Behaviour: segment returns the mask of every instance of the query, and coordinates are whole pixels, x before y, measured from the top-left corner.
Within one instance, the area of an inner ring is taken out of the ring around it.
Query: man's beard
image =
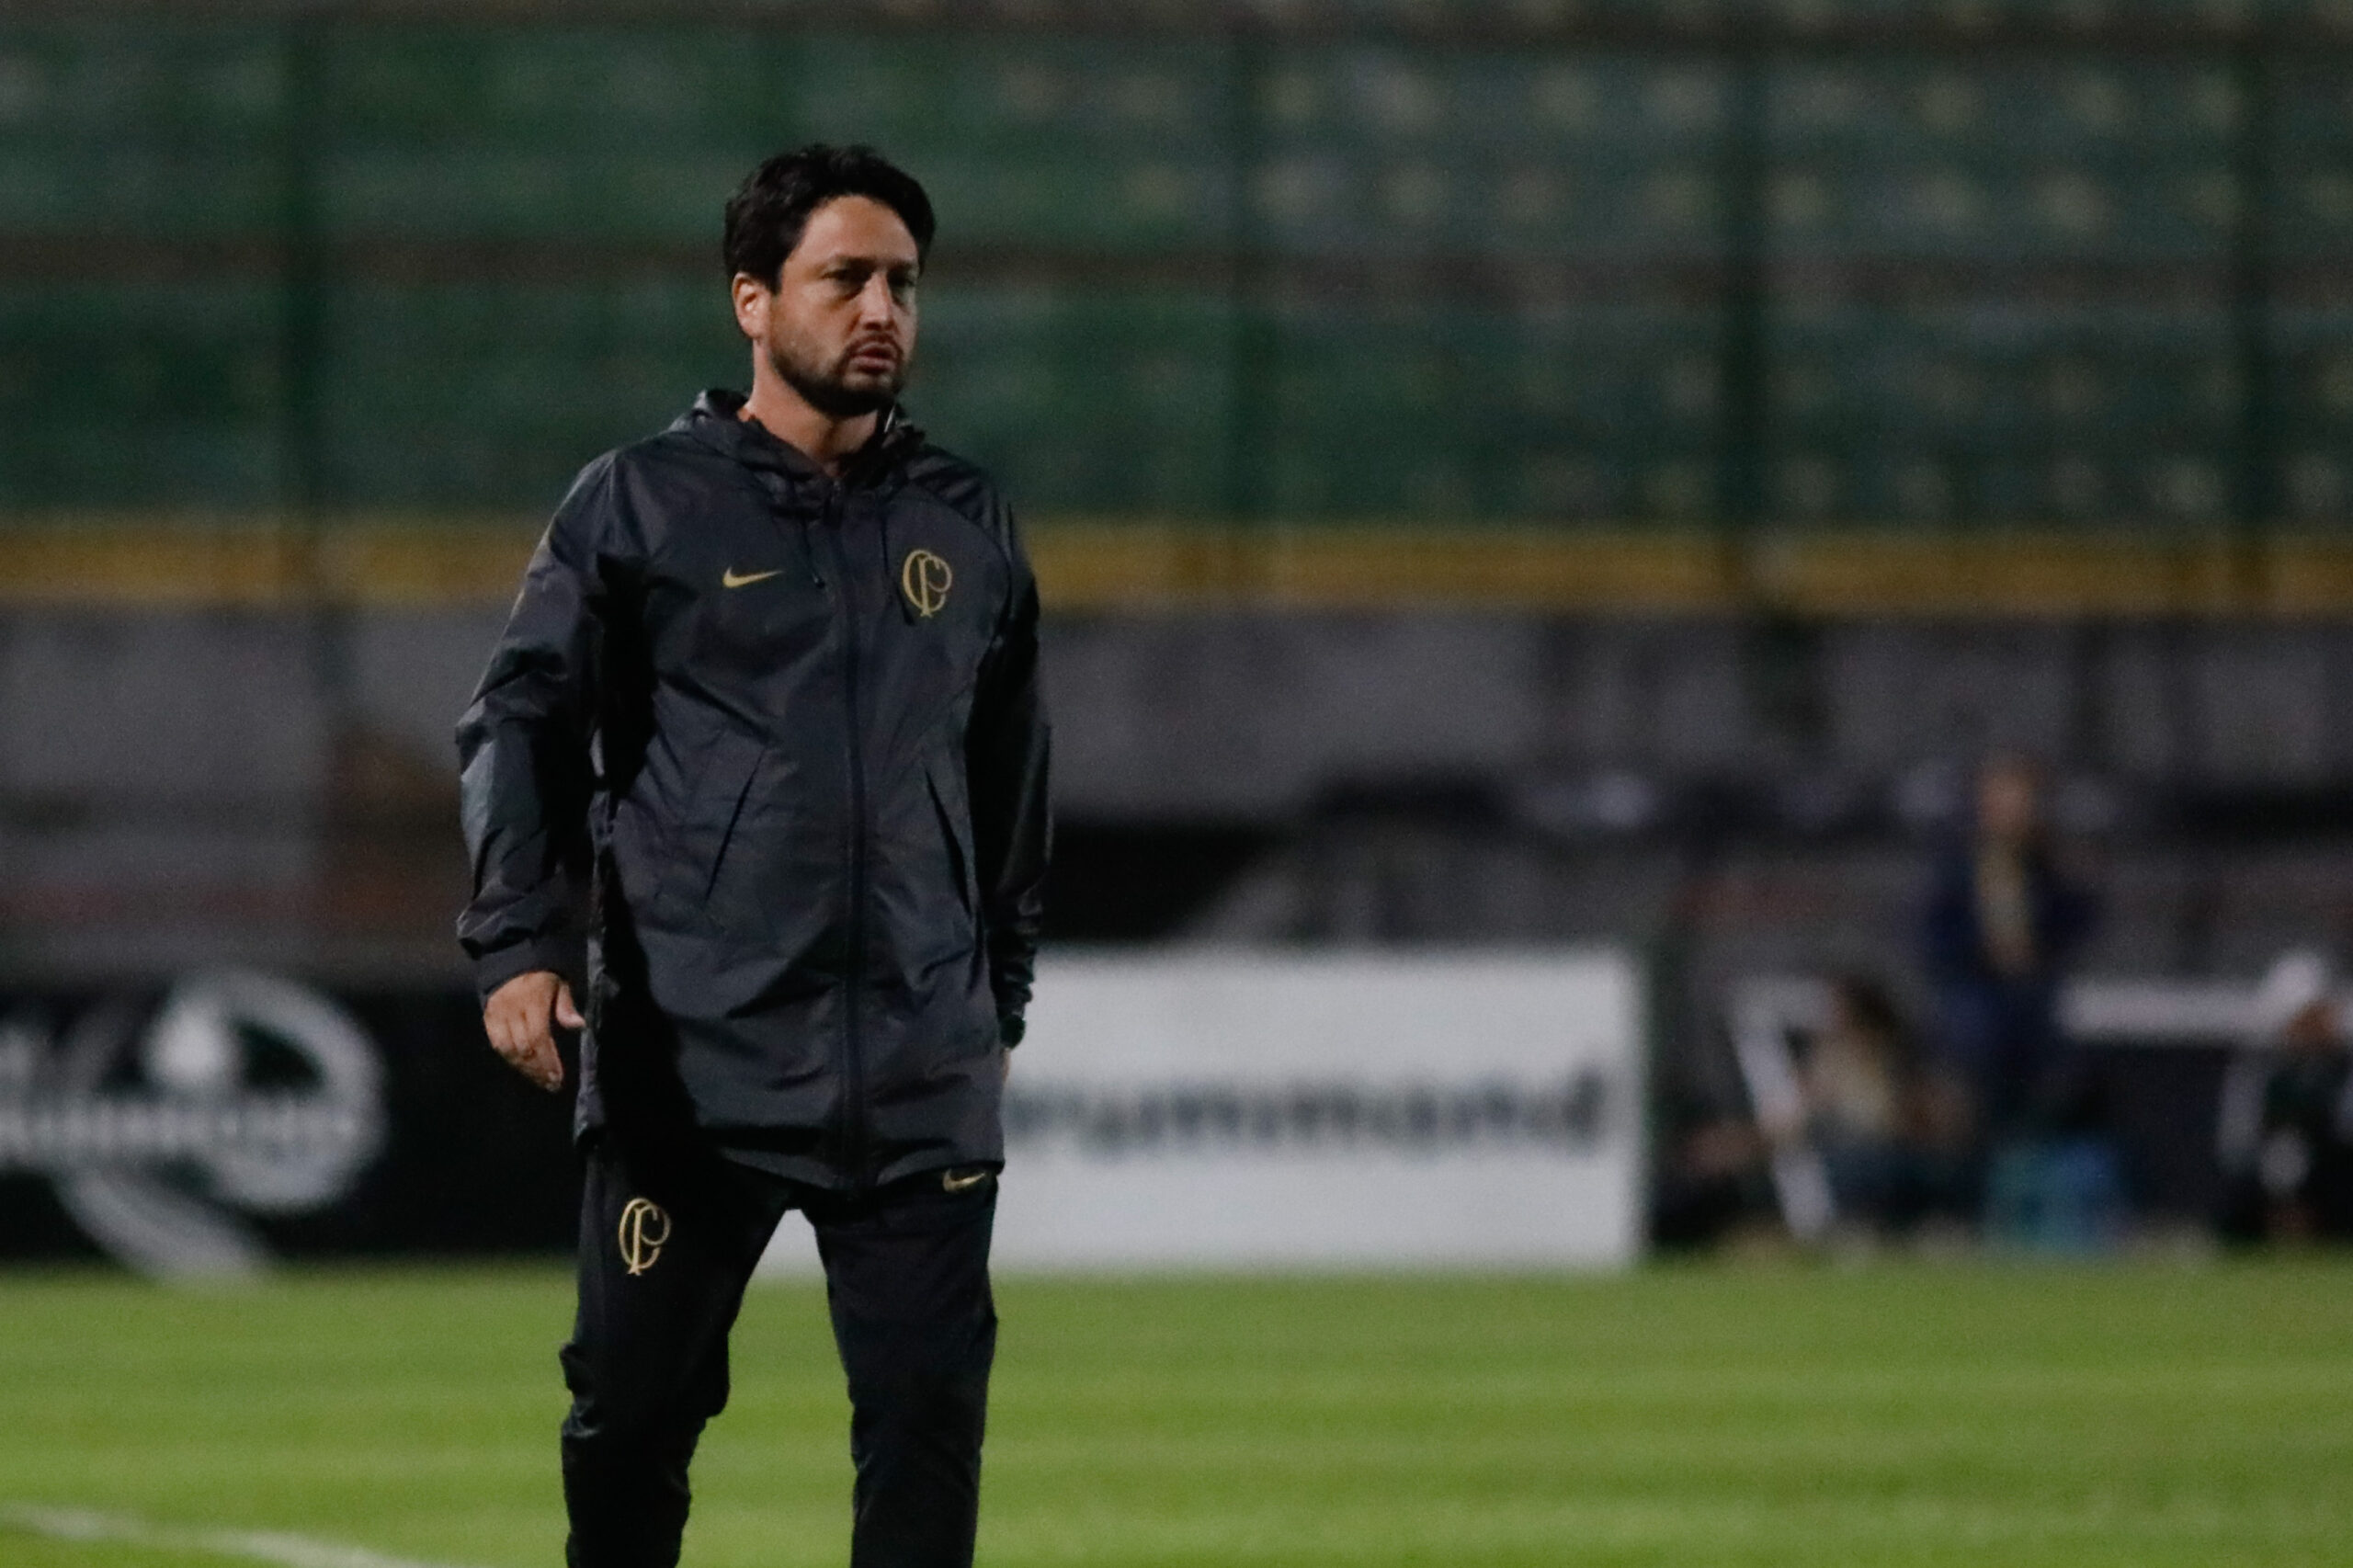
[[[905,381],[906,369],[904,358],[897,359],[890,375],[879,381],[853,387],[844,380],[843,369],[851,356],[847,351],[831,367],[820,367],[797,355],[785,346],[771,342],[764,346],[771,369],[812,407],[833,419],[847,419],[883,410],[894,402]]]

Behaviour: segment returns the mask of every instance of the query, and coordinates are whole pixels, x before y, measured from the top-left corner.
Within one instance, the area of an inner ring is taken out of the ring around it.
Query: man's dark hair
[[[744,180],[724,208],[723,259],[730,277],[745,273],[775,286],[785,260],[796,247],[811,215],[826,202],[847,196],[867,197],[892,209],[906,225],[922,256],[926,255],[936,228],[934,210],[920,183],[869,146],[814,143],[767,159]]]

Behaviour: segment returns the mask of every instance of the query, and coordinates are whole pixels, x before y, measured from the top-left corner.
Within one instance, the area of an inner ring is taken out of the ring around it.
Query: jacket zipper
[[[867,816],[866,784],[859,722],[858,622],[847,543],[843,537],[844,509],[840,486],[827,483],[824,529],[835,555],[836,601],[841,609],[844,642],[842,666],[850,799],[849,897],[843,1066],[842,1157],[855,1192],[867,1187],[861,1019],[866,937]]]

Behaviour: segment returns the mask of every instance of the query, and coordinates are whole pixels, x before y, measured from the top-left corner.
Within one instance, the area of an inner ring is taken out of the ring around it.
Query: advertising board
[[[1614,950],[1051,956],[1041,968],[1028,1039],[1015,1054],[1006,1103],[1007,1158],[995,1254],[1001,1268],[1610,1267],[1630,1263],[1640,1250],[1643,1169],[1641,988],[1635,963]],[[773,1270],[814,1268],[807,1229],[790,1220],[767,1262]]]

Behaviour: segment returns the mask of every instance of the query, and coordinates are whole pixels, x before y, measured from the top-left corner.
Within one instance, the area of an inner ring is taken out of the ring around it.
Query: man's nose
[[[868,279],[858,297],[858,318],[861,325],[878,325],[890,324],[895,317],[895,302],[888,278],[878,274]]]

